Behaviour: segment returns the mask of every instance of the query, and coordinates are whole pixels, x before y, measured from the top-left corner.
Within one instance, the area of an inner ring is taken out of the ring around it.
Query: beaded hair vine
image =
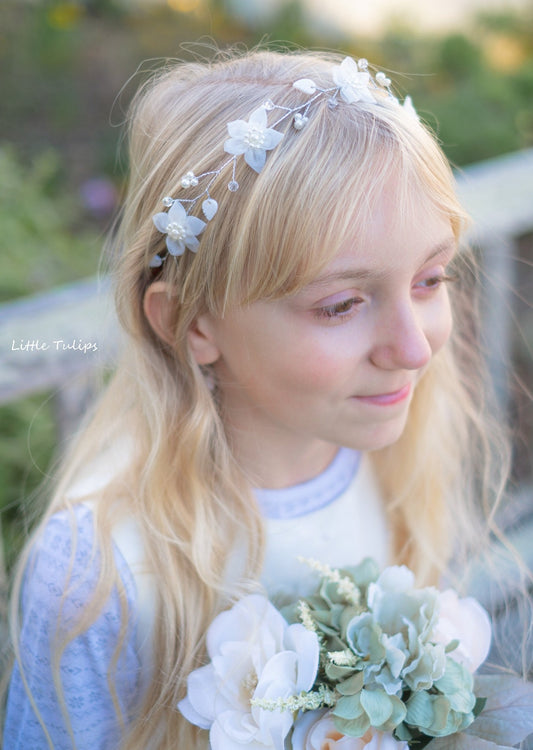
[[[388,98],[399,105],[398,99],[392,93],[390,80],[382,71],[371,76],[368,61],[362,57],[357,62],[347,56],[341,64],[332,67],[331,72],[334,86],[321,89],[312,79],[303,78],[293,82],[293,87],[309,97],[295,108],[278,105],[269,99],[251,113],[248,120],[235,120],[226,124],[229,136],[224,143],[224,151],[231,156],[219,168],[196,175],[190,170],[181,179],[181,187],[185,190],[198,187],[202,181],[204,188],[193,197],[177,199],[169,196],[163,197],[163,204],[168,210],[155,214],[152,219],[158,231],[166,235],[166,254],[154,254],[149,264],[151,268],[159,268],[168,256],[180,256],[188,249],[195,253],[199,246],[199,236],[208,224],[190,213],[201,199],[201,209],[206,221],[211,221],[217,212],[219,203],[209,194],[213,184],[226,169],[231,167],[231,178],[226,187],[231,192],[235,192],[240,188],[236,178],[236,165],[238,157],[242,155],[245,161],[256,173],[260,173],[266,161],[266,152],[275,148],[285,135],[274,128],[291,116],[294,130],[300,131],[307,125],[310,107],[320,99],[327,98],[327,104],[333,110],[338,104],[339,98],[348,103],[360,102],[377,103],[376,91],[385,92]],[[278,109],[283,113],[268,127],[268,113]],[[402,106],[416,117],[410,97],[406,97]]]

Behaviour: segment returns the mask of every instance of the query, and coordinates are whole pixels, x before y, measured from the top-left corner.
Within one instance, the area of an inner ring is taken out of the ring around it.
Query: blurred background
[[[12,350],[36,339],[36,321],[54,313],[65,319],[68,305],[76,305],[74,336],[82,342],[83,321],[96,314],[90,304],[95,287],[78,281],[95,276],[103,239],[119,199],[128,165],[120,143],[128,101],[144,76],[168,58],[208,54],[212,44],[252,46],[259,42],[337,49],[356,57],[367,57],[376,67],[390,71],[399,94],[409,92],[421,117],[435,130],[464,185],[465,194],[484,216],[503,211],[500,235],[488,225],[480,247],[494,276],[486,308],[488,348],[500,396],[516,427],[513,482],[531,512],[531,449],[533,422],[530,394],[533,344],[532,291],[533,199],[531,189],[533,134],[533,1],[451,0],[439,4],[418,0],[89,0],[0,0],[0,323],[4,336],[0,346],[0,509],[5,567],[9,569],[29,524],[39,511],[39,495],[31,506],[32,492],[41,484],[86,395],[86,388],[66,399],[60,376],[38,379],[48,366],[58,367],[35,357],[35,379],[28,369],[33,353]],[[91,358],[77,352],[77,360],[87,364]],[[516,374],[509,380],[507,365],[511,362]]]

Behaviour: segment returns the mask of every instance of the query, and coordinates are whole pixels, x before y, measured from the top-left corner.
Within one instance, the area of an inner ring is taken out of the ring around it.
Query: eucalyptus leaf
[[[346,638],[346,629],[353,618],[359,614],[363,610],[359,607],[353,606],[346,606],[343,610],[339,621],[340,631],[343,638]]]
[[[335,636],[337,631],[328,624],[320,621],[321,620],[316,619],[315,621],[318,629],[319,630],[323,633],[329,636]]]
[[[447,644],[445,648],[445,653],[449,653],[455,650],[459,645],[459,641],[458,639],[454,639]]]
[[[290,624],[300,623],[301,621],[299,610],[299,602],[295,602],[287,605],[280,609],[280,612],[286,621]]]
[[[384,691],[378,690],[371,690],[363,689],[360,696],[361,704],[365,710],[369,717],[371,724],[376,727],[382,725],[388,720],[392,713],[392,706],[390,698]]]
[[[364,672],[359,672],[345,680],[336,687],[337,691],[342,695],[354,695],[358,693],[362,690],[364,683]]]
[[[444,675],[435,681],[435,687],[446,695],[458,692],[469,692],[469,688],[473,688],[473,681],[471,676],[464,666],[447,656],[446,663],[446,669]]]
[[[308,604],[311,609],[319,611],[323,609],[328,611],[329,607],[323,598],[317,594],[313,594],[308,597],[306,597],[303,601]]]
[[[373,558],[366,557],[356,566],[350,566],[345,570],[359,587],[366,587],[369,583],[374,582],[378,579],[380,572],[379,566]]]
[[[348,720],[353,720],[360,717],[362,715],[366,715],[364,709],[361,705],[358,695],[342,696],[337,702],[332,712],[334,716]]]
[[[476,717],[482,712],[486,704],[487,700],[487,699],[483,697],[484,698],[477,698],[474,707],[472,711],[473,715]]]
[[[394,737],[399,740],[404,741],[413,739],[413,735],[410,729],[403,722],[394,730]]]
[[[481,675],[476,678],[475,691],[476,695],[487,698],[485,708],[466,731],[468,735],[473,735],[497,743],[517,744],[533,733],[533,683],[527,683],[516,677],[505,675]]]
[[[347,680],[352,675],[354,671],[353,667],[345,666],[339,666],[331,663],[327,663],[325,667],[325,672],[328,678],[334,682],[341,681],[340,685],[344,684]],[[364,679],[363,673],[360,673],[363,679]]]
[[[470,735],[463,733],[458,733],[453,735],[432,740],[427,746],[427,750],[512,750],[512,747],[508,745],[501,745]]]
[[[403,722],[406,716],[407,710],[405,705],[401,699],[394,695],[390,695],[389,699],[391,707],[391,714],[387,721],[382,724],[379,729],[384,732],[391,732]]]
[[[343,651],[347,648],[346,643],[339,638],[336,634],[328,634],[327,641],[325,645],[328,652]]]
[[[432,738],[422,734],[415,739],[409,742],[409,746],[410,750],[423,750],[432,740]]]
[[[370,723],[367,715],[363,712],[360,717],[352,720],[347,720],[337,716],[333,713],[335,726],[339,732],[345,735],[353,737],[362,737],[367,732],[370,727]]]

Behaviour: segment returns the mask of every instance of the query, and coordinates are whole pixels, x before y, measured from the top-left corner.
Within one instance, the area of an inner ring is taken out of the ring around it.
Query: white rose
[[[484,662],[490,650],[491,638],[491,622],[488,614],[478,601],[472,597],[460,598],[454,590],[449,589],[439,594],[440,614],[432,635],[432,640],[437,643],[447,644],[454,640],[459,640],[459,646],[449,653],[450,657],[465,667],[468,671],[473,672]]]
[[[251,705],[251,698],[271,700],[290,697],[311,689],[318,669],[319,647],[317,636],[299,624],[289,625],[274,606],[262,595],[250,595],[242,599],[231,609],[217,616],[207,631],[207,651],[211,660],[209,664],[194,671],[189,675],[187,696],[177,705],[183,715],[192,723],[210,731],[211,750],[241,750],[245,745],[250,750],[283,749],[285,739],[294,721],[290,711],[270,711]]]
[[[292,741],[292,750],[407,750],[408,746],[406,742],[397,741],[389,734],[384,734],[373,729],[369,729],[364,736],[359,738],[343,735],[336,729],[332,715],[330,711],[325,711],[304,713],[300,716],[295,725]]]

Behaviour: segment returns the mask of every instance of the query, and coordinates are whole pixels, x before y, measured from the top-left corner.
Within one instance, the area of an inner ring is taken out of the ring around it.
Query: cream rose
[[[490,649],[491,639],[491,624],[489,616],[484,608],[472,597],[460,598],[454,590],[448,589],[439,595],[440,614],[432,635],[432,640],[437,643],[447,644],[454,640],[459,640],[459,646],[448,654],[455,661],[462,664],[472,674],[486,659]]]
[[[368,730],[363,737],[359,738],[343,735],[336,729],[331,712],[327,711],[311,712],[302,715],[296,722],[293,734],[292,745],[292,750],[407,750],[408,746],[406,742],[400,742],[396,740],[389,734],[384,734],[372,729]]]

